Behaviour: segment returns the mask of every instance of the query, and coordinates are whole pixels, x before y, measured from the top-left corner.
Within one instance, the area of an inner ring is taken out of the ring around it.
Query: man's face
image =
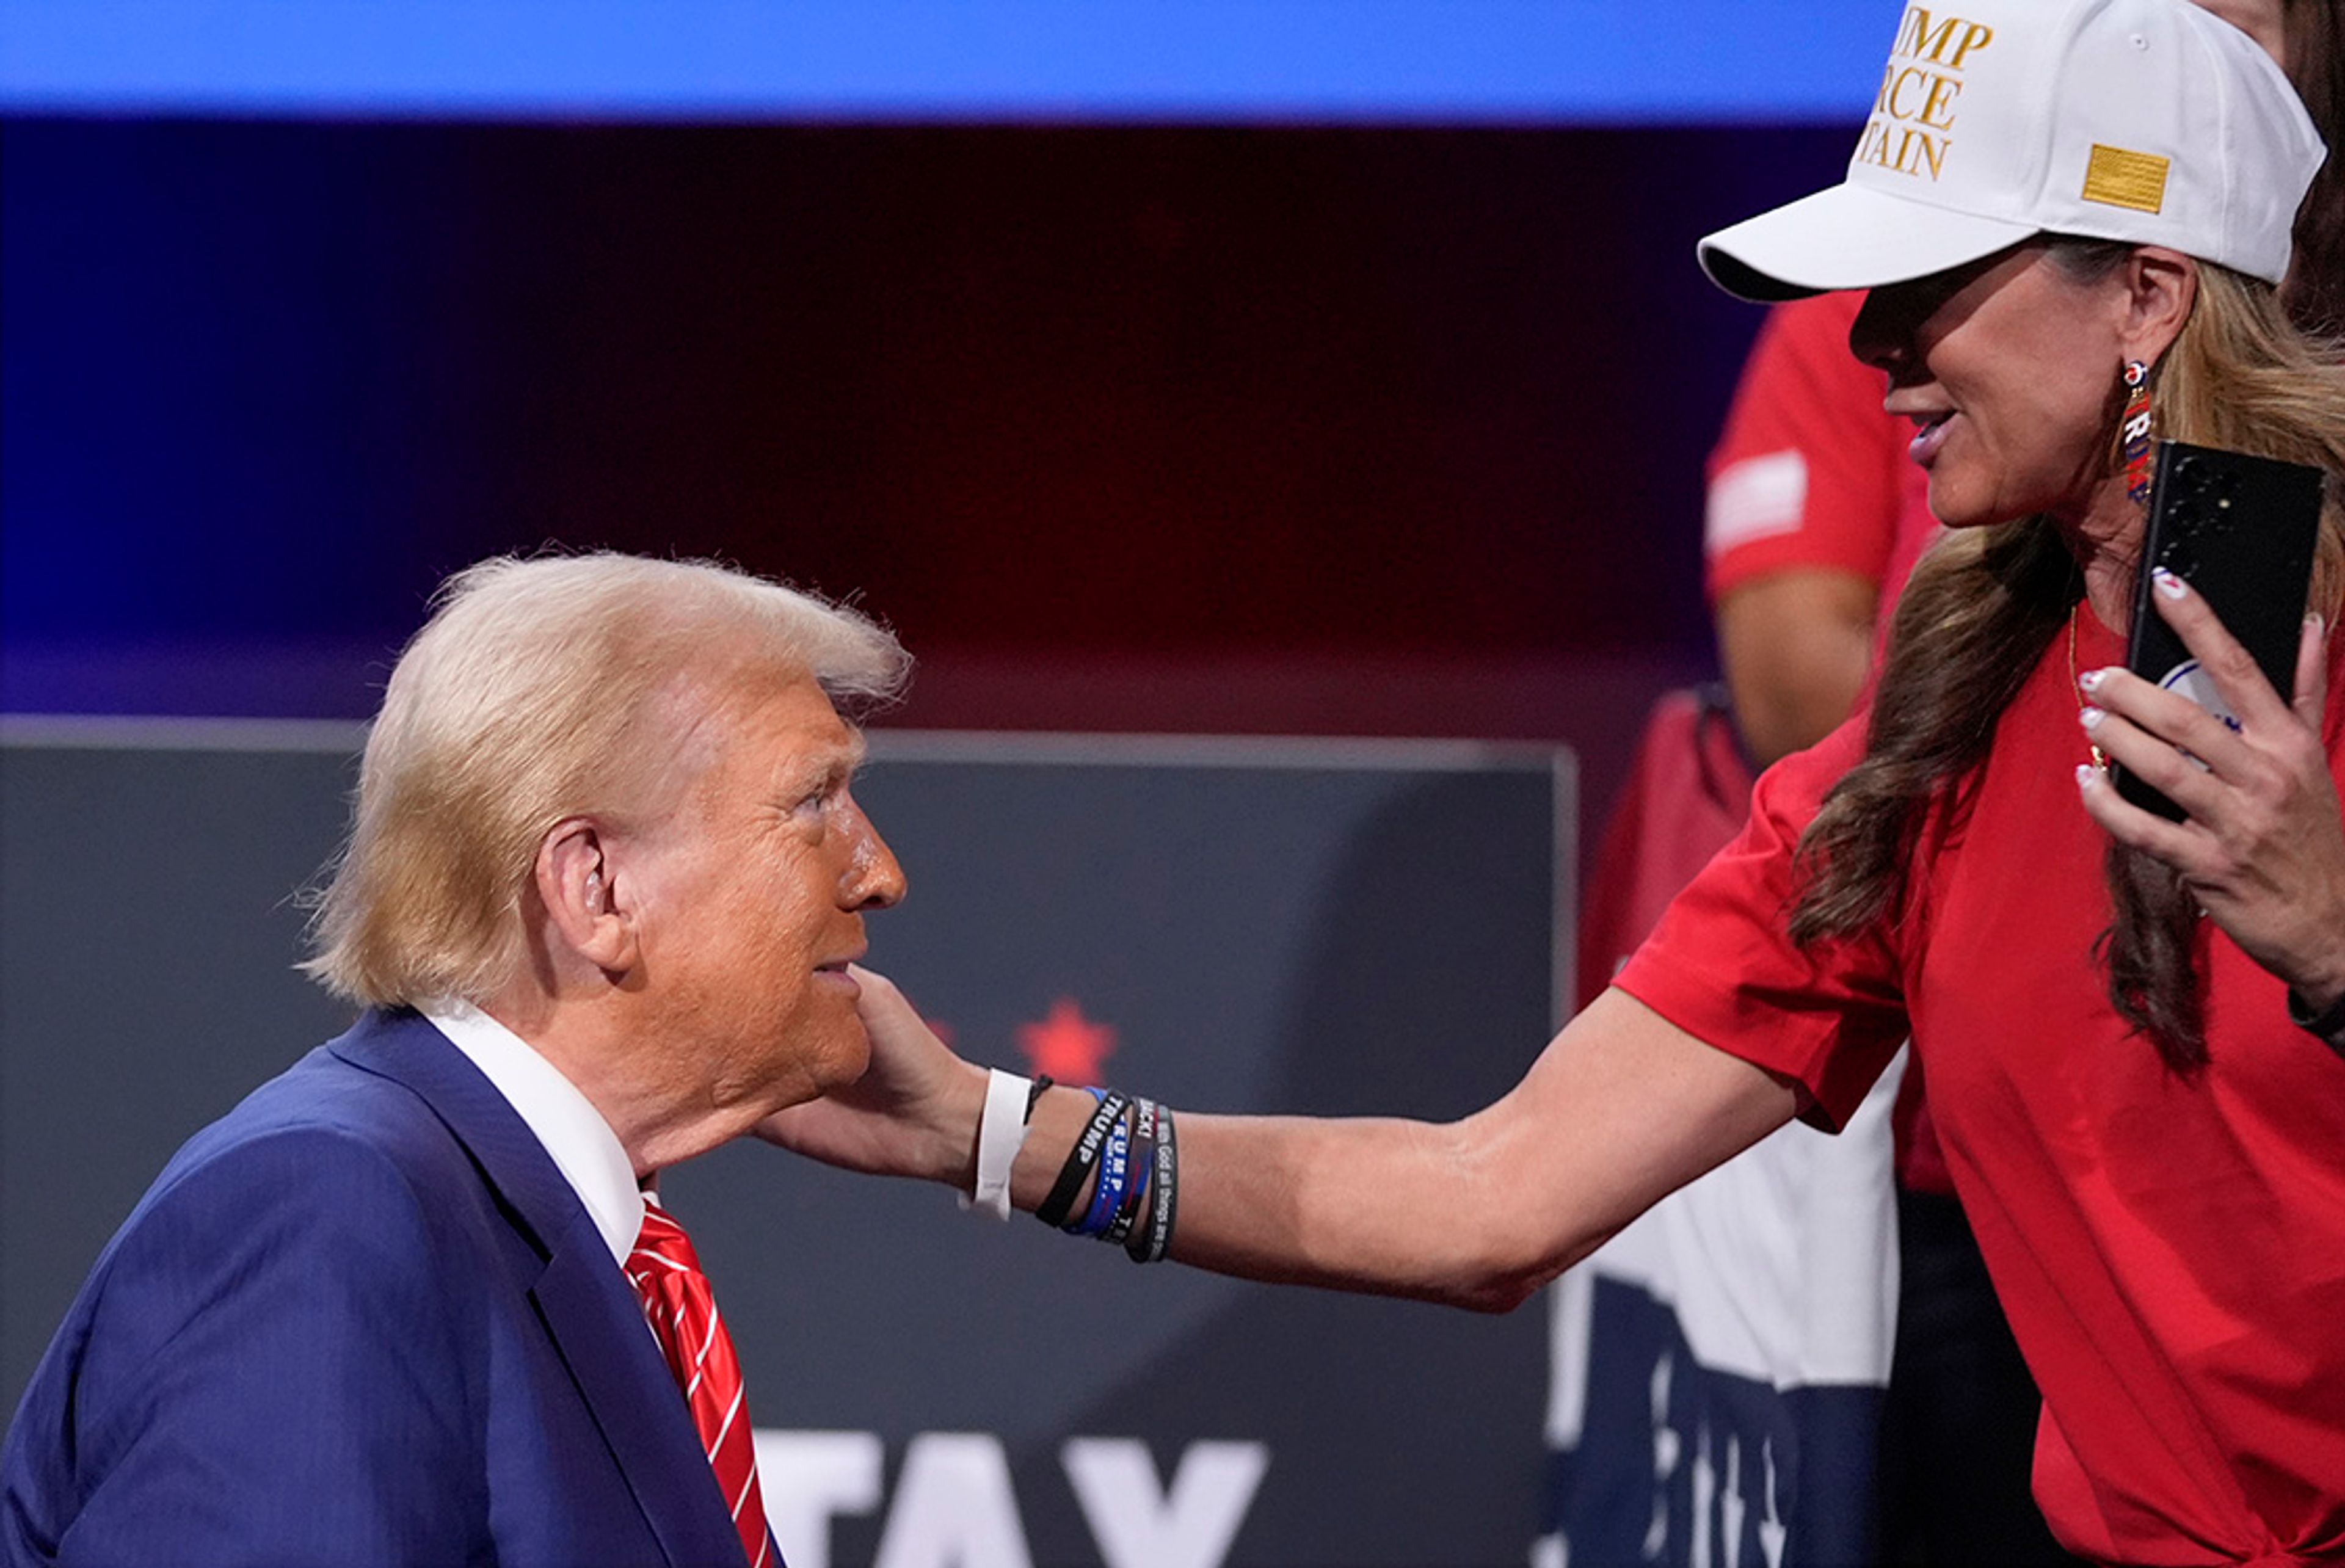
[[[697,771],[671,815],[642,835],[632,857],[642,948],[639,984],[658,1039],[644,1041],[683,1085],[707,1095],[710,1106],[763,1112],[811,1098],[861,1076],[869,1048],[855,1007],[858,988],[844,969],[866,952],[863,911],[895,905],[906,891],[902,870],[848,791],[863,744],[811,678],[767,676],[681,698],[685,722],[676,740],[676,765]]]

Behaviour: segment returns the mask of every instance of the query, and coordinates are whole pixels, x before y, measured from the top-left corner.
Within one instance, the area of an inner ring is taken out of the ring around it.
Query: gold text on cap
[[[1990,45],[1995,31],[1989,26],[1954,15],[1937,18],[1925,7],[1909,6],[1904,13],[1872,116],[1862,138],[1855,161],[1935,180],[1941,177],[1954,122],[1954,105],[1963,89],[1963,74],[1972,54]]]

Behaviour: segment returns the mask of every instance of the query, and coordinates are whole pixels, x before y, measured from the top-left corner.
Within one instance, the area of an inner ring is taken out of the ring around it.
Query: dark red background
[[[721,556],[862,602],[898,627],[925,666],[900,723],[949,726],[1467,733],[1572,740],[1602,790],[1650,692],[1710,664],[1697,566],[1701,462],[1757,313],[1710,290],[1691,260],[1699,233],[1837,176],[1847,128],[1447,129],[762,126],[707,127],[30,119],[0,127],[5,197],[5,690],[7,708],[363,714],[386,651],[414,626],[437,577],[481,554],[549,541]]]

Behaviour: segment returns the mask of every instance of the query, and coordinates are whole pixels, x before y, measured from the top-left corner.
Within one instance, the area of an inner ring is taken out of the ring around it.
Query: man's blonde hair
[[[543,835],[569,815],[635,810],[667,773],[660,699],[695,676],[719,682],[746,666],[798,673],[817,683],[850,719],[899,693],[910,661],[892,634],[855,611],[717,564],[598,554],[486,561],[452,576],[436,595],[433,613],[398,659],[365,749],[349,839],[317,901],[306,972],[340,997],[371,1007],[411,1005],[439,997],[484,1002],[514,976],[524,956],[522,907]]]

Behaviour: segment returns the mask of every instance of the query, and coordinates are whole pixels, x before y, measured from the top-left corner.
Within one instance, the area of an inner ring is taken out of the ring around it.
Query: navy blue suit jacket
[[[509,1104],[442,1034],[414,1015],[371,1016],[259,1090],[178,1151],[101,1256],[31,1381],[0,1454],[0,1556],[8,1564],[739,1564],[743,1553],[684,1403],[609,1249],[558,1169]]]

